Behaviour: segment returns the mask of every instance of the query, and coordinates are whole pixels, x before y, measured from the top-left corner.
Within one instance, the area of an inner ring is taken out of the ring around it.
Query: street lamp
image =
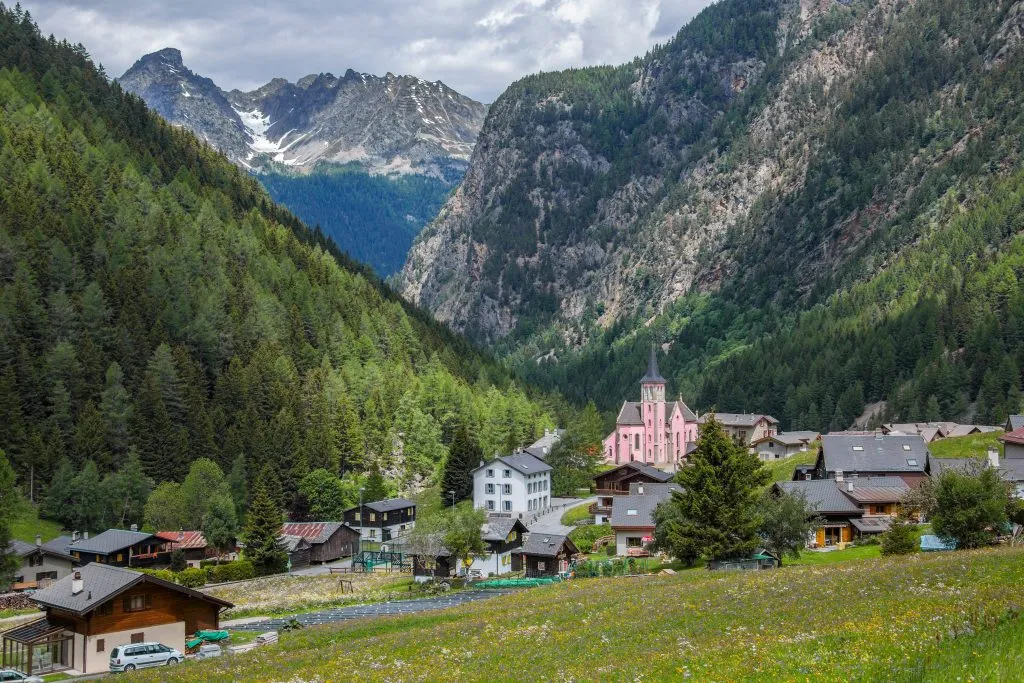
[[[363,500],[364,487],[359,487],[359,524],[358,551],[357,557],[361,555],[361,542],[363,533],[364,525]]]
[[[447,495],[451,496],[452,502],[452,508],[456,507],[455,506],[455,495],[456,495],[454,490],[449,490]]]

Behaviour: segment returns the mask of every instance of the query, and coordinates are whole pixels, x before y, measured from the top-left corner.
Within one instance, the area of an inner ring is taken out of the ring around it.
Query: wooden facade
[[[322,543],[311,543],[310,554],[311,562],[318,563],[331,562],[344,557],[350,557],[356,554],[356,550],[358,546],[359,533],[348,526],[343,524],[329,536],[327,540]]]
[[[413,576],[439,579],[442,578],[451,578],[454,574],[454,569],[457,563],[454,559],[448,556],[439,556],[429,561],[421,555],[412,555]]]

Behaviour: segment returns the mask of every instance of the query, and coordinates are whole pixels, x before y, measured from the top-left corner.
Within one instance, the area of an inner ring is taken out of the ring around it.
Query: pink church
[[[652,348],[646,375],[641,380],[641,402],[624,401],[617,418],[615,431],[604,439],[604,458],[606,463],[617,465],[636,461],[666,470],[672,470],[683,461],[688,451],[696,441],[698,426],[697,416],[680,400],[669,402],[665,401],[666,381],[660,374],[655,349]]]

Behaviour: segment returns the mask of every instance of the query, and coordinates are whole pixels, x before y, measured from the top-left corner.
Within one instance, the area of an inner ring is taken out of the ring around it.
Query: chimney
[[[38,548],[42,545],[42,539],[40,534],[36,534],[35,539],[35,543]]]
[[[806,481],[810,481],[812,478],[812,476],[810,472],[805,472],[804,477],[804,478]]]
[[[82,537],[83,540],[88,540],[89,538],[89,533],[88,531],[84,531]]]
[[[133,532],[137,532],[138,530],[138,525],[134,523],[132,525],[131,523],[130,530]]]
[[[84,583],[82,579],[80,571],[75,571],[73,575],[72,583],[71,588],[72,595],[78,595],[83,591],[84,587]]]
[[[855,486],[853,481],[849,481],[848,483],[847,481],[847,491],[851,493],[854,489],[854,485]]]
[[[838,482],[843,482],[844,480],[844,475],[843,470],[836,470],[835,473],[835,480]]]
[[[78,541],[79,537],[79,532],[73,530],[71,536],[71,542],[73,543]]]
[[[989,448],[987,452],[988,461],[989,465],[993,468],[998,468],[1000,460],[999,459],[999,451],[995,448]]]
[[[644,488],[643,484],[639,484],[638,487],[638,495],[644,495]]]

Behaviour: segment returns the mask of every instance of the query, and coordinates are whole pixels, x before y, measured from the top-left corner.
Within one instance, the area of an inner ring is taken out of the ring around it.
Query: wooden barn
[[[320,564],[355,555],[357,550],[359,534],[356,530],[341,522],[288,522],[282,526],[280,534],[284,536],[295,536],[302,537],[309,545],[309,562]]]

